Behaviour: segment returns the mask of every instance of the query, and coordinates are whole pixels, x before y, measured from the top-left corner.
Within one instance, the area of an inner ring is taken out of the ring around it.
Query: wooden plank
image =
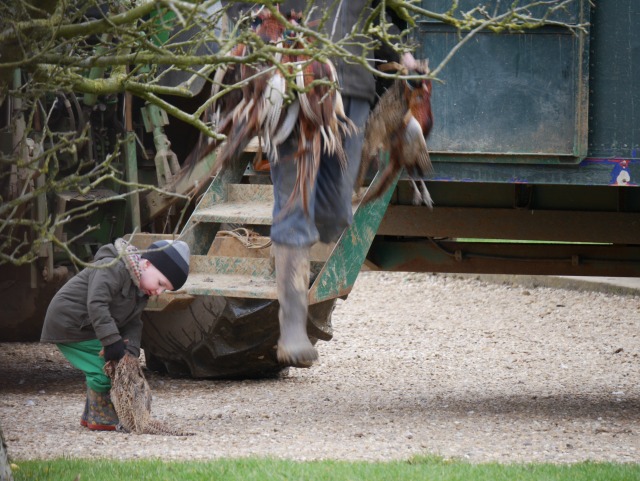
[[[247,247],[240,239],[230,236],[225,236],[219,231],[207,255],[212,256],[240,257],[257,258],[264,258],[270,256],[270,238],[262,236],[253,237],[245,240],[251,242],[257,247],[253,248]],[[241,231],[238,235],[242,235]]]
[[[244,245],[242,241],[237,238],[230,235],[223,235],[219,232],[207,255],[212,256],[259,258],[271,257],[271,245],[270,237],[257,235],[249,240],[253,245],[262,247],[251,248]],[[315,243],[310,250],[310,260],[317,262],[325,262],[330,256],[336,244],[331,244]],[[242,231],[238,233],[241,235]]]

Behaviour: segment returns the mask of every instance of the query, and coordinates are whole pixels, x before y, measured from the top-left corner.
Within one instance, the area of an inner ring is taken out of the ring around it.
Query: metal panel
[[[586,115],[588,107],[587,80],[588,35],[574,35],[569,29],[558,27],[545,27],[522,33],[492,33],[487,31],[479,33],[456,53],[440,75],[445,84],[435,83],[432,100],[435,122],[430,141],[433,160],[449,160],[447,156],[456,155],[456,161],[479,160],[489,162],[548,163],[577,162],[587,154],[587,130]],[[431,66],[437,65],[459,41],[459,33],[454,26],[428,21],[420,25],[418,42],[420,46],[417,56],[430,59]],[[589,12],[587,1],[573,3],[565,19],[571,22],[585,20]],[[424,2],[426,9],[445,11],[451,2]],[[477,2],[461,2],[464,8],[475,6]],[[490,11],[497,2],[483,2]]]
[[[578,164],[566,165],[538,165],[517,163],[507,164],[490,163],[492,159],[461,154],[457,156],[449,156],[445,158],[451,162],[438,162],[435,167],[435,173],[430,179],[445,181],[519,183],[569,185],[617,185],[636,186],[640,184],[640,159],[631,160],[623,159],[595,159],[587,158]],[[537,161],[533,157],[526,159],[520,156],[519,162],[527,161],[532,162]]]
[[[490,273],[542,275],[595,276],[640,277],[640,250],[636,246],[569,244],[527,244],[417,241],[409,242],[376,240],[369,251],[368,259],[374,265],[384,270],[415,272]]]
[[[430,212],[425,207],[401,206],[389,206],[377,233],[379,235],[422,237],[443,237],[542,240],[574,242],[592,242],[637,244],[640,240],[640,213],[548,211],[517,209],[437,208]]]
[[[396,176],[386,193],[379,198],[365,205],[359,204],[354,214],[353,221],[350,226],[345,229],[326,262],[311,286],[309,294],[309,303],[314,304],[329,299],[346,295],[350,292],[367,254],[368,248],[373,240],[380,223],[385,213],[399,176]],[[381,171],[374,178],[372,185],[380,181]],[[385,163],[389,162],[387,157]]]
[[[521,15],[528,14],[534,18],[541,18],[549,12],[548,6],[552,3],[548,1],[543,2],[521,1],[487,0],[483,1],[473,0],[456,0],[457,8],[455,11],[451,11],[452,5],[455,3],[451,0],[423,0],[422,3],[423,8],[439,14],[450,13],[457,18],[462,18],[462,14],[482,6],[486,11],[496,16],[509,12],[513,7],[522,9],[518,11]],[[555,10],[552,14],[547,17],[549,21],[561,22],[573,24],[579,23],[582,13],[583,3],[578,1],[568,2],[563,2],[556,0],[556,4],[564,3],[560,9]],[[522,10],[523,5],[538,3],[538,5]]]
[[[590,78],[591,94],[590,98],[589,141],[589,156],[597,157],[635,159],[640,159],[640,45],[640,2],[636,0],[599,0],[593,10],[593,25],[591,38]]]

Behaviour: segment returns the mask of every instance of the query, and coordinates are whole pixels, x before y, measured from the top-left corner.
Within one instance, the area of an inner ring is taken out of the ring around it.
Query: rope
[[[260,249],[265,248],[271,246],[271,241],[270,239],[266,242],[262,244],[258,244],[255,239],[259,237],[257,233],[245,228],[237,228],[231,231],[223,230],[218,232],[218,236],[225,237],[230,237],[234,238],[243,244],[246,248],[253,249]]]

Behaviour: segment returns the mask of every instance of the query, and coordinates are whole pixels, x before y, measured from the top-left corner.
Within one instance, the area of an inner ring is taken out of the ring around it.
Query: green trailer
[[[634,1],[592,2],[584,1],[560,13],[557,19],[571,24],[590,23],[588,33],[575,35],[566,29],[551,26],[516,34],[480,33],[457,53],[442,73],[443,85],[434,85],[433,106],[437,121],[429,141],[436,172],[428,184],[437,205],[432,212],[410,205],[401,185],[396,191],[368,255],[370,260],[381,268],[413,271],[635,277],[639,275],[640,210],[640,121],[638,117],[640,37],[635,26],[640,17],[640,6]],[[440,61],[452,48],[457,34],[451,27],[434,22],[420,24],[419,42],[422,55]],[[435,2],[445,10],[450,2],[429,1],[431,8]]]

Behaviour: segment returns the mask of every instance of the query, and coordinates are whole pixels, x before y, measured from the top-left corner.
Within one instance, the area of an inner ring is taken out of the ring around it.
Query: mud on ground
[[[562,463],[586,460],[640,462],[640,298],[636,296],[490,284],[471,278],[456,278],[438,275],[370,272],[361,274],[347,302],[340,301],[334,313],[334,340],[318,344],[321,360],[309,369],[291,369],[287,378],[266,380],[226,381],[174,379],[147,372],[154,395],[153,416],[196,433],[192,438],[91,432],[78,424],[85,397],[82,374],[70,367],[54,346],[38,344],[0,344],[0,419],[12,458],[105,457],[120,459],[154,458],[200,460],[222,457],[264,456],[302,460],[321,459],[374,460],[405,459],[417,454],[434,454],[480,462],[548,461]]]

